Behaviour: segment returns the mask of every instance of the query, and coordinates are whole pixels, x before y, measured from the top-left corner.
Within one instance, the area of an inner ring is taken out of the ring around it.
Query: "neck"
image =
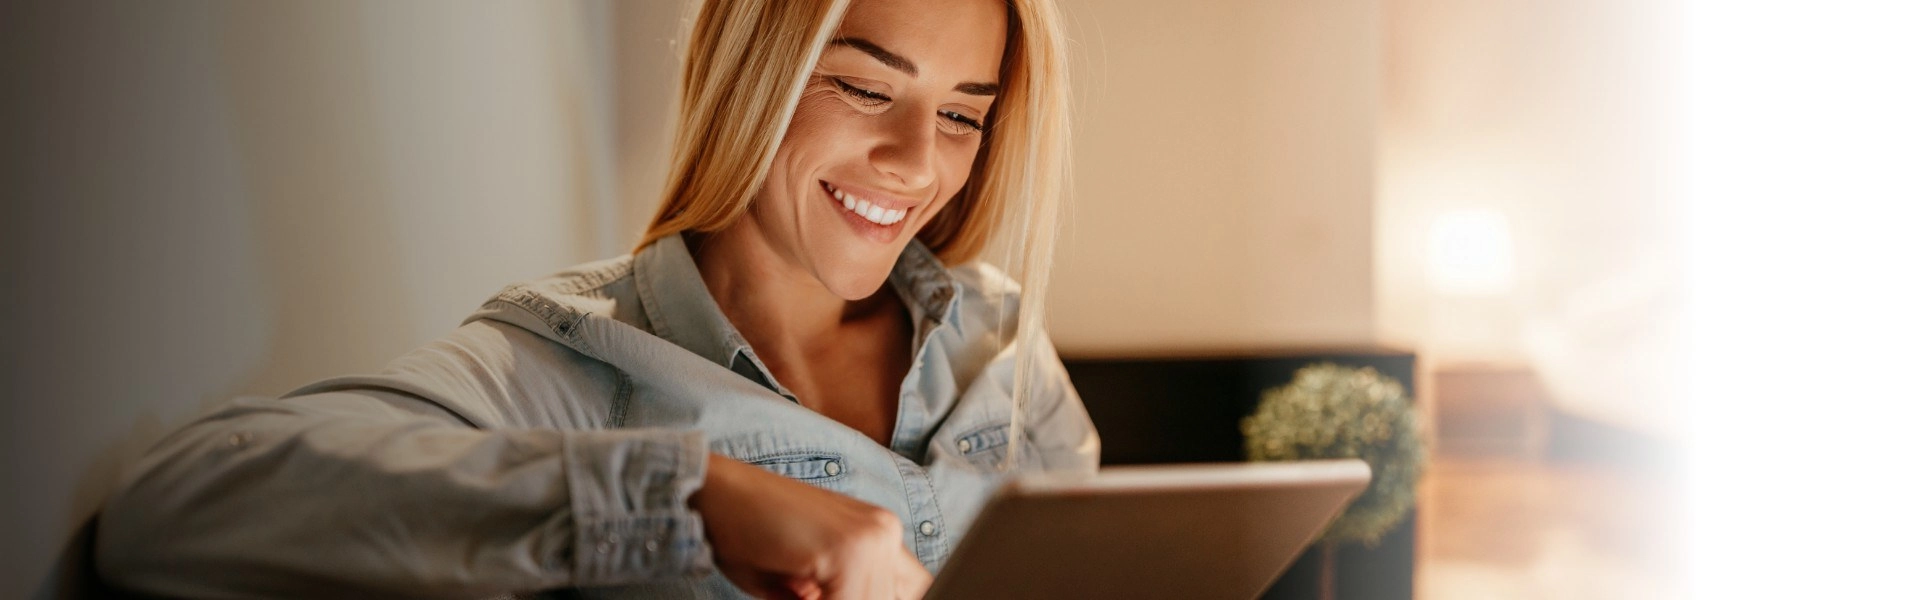
[[[880,293],[858,301],[849,301],[834,294],[803,266],[775,251],[748,218],[724,231],[688,239],[701,278],[723,313],[753,348],[762,355],[798,356],[831,339],[844,327],[873,314],[886,293]]]

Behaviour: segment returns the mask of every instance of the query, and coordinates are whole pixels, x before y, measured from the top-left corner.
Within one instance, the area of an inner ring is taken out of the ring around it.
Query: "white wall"
[[[0,14],[7,86],[0,171],[4,183],[4,368],[4,556],[0,558],[0,598],[55,595],[55,557],[114,483],[124,464],[163,434],[218,401],[240,393],[276,394],[323,376],[369,370],[447,330],[502,285],[627,248],[633,226],[618,209],[620,180],[610,169],[611,62],[602,55],[613,9],[603,3],[433,2],[174,2],[6,3]],[[664,42],[677,27],[678,8],[671,16],[622,22],[621,29]],[[642,79],[671,80],[671,63],[621,63]],[[622,111],[665,115],[657,97],[627,95]]]
[[[1075,43],[1077,189],[1057,260],[1049,308],[1053,336],[1063,352],[1082,355],[1221,351],[1289,346],[1363,345],[1374,341],[1373,146],[1379,75],[1379,2],[1346,0],[1165,2],[1156,0],[1062,0]]]

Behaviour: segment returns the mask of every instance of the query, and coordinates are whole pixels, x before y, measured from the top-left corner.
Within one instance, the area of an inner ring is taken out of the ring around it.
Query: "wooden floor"
[[[1665,599],[1681,597],[1685,573],[1676,480],[1647,470],[1605,465],[1559,465],[1524,459],[1439,457],[1433,462],[1421,488],[1421,511],[1415,593],[1419,600],[1586,599]]]

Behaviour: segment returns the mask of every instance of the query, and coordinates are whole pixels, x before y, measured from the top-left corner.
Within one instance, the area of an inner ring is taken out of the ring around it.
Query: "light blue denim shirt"
[[[135,468],[102,512],[96,557],[106,581],[129,589],[174,596],[331,596],[353,592],[424,597],[475,597],[572,588],[589,598],[731,598],[744,596],[714,571],[701,520],[686,502],[704,478],[708,450],[892,510],[904,523],[903,541],[929,569],[937,571],[1004,474],[999,468],[1007,448],[1018,288],[996,269],[977,263],[948,268],[916,240],[901,255],[887,282],[906,302],[914,324],[911,369],[903,383],[890,447],[800,405],[773,376],[713,302],[682,239],[672,235],[633,255],[581,265],[543,280],[506,287],[450,335],[397,359],[378,375],[326,379],[278,399],[239,399],[164,439]],[[1042,344],[1046,386],[1026,406],[1022,467],[1094,471],[1099,440],[1051,345]]]

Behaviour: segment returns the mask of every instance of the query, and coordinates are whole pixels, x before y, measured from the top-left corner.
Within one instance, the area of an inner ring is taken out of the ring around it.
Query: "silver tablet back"
[[[1351,459],[1281,463],[1121,467],[1105,469],[1090,478],[1065,478],[1044,474],[1020,475],[999,490],[947,561],[926,597],[937,600],[974,599],[1144,598],[1249,599],[1264,591],[1366,485],[1371,474],[1363,460]]]

